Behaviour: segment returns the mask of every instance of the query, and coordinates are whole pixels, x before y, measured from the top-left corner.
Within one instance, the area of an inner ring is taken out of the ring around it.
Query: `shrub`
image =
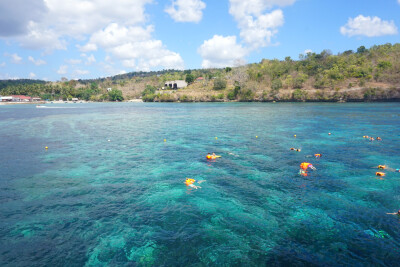
[[[307,92],[305,91],[300,89],[296,89],[293,93],[292,96],[293,100],[300,101],[301,101],[305,100],[307,96]]]
[[[276,79],[272,81],[271,89],[274,90],[278,90],[282,88],[282,81],[280,79]]]
[[[227,97],[229,100],[235,100],[236,98],[236,96],[233,90],[232,90],[228,92]]]
[[[214,80],[214,84],[213,89],[216,90],[222,90],[226,88],[227,82],[225,79],[221,78],[217,78]]]
[[[148,94],[144,96],[143,95],[142,100],[145,102],[154,102],[155,96],[155,94]]]

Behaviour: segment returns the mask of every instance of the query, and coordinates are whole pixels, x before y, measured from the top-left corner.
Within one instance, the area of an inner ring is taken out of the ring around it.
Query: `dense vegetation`
[[[400,100],[400,44],[386,44],[372,47],[368,49],[362,46],[355,51],[349,50],[334,56],[329,50],[325,50],[320,53],[309,53],[305,55],[300,55],[299,60],[293,60],[289,57],[281,61],[276,59],[270,60],[265,59],[258,63],[223,69],[206,69],[181,71],[173,70],[167,70],[156,72],[135,72],[106,78],[91,80],[75,80],[53,83],[29,80],[5,81],[0,82],[0,95],[21,94],[33,96],[39,96],[45,99],[68,99],[75,97],[82,99],[96,101],[112,101],[126,99],[141,98],[145,101],[160,101],[164,102],[175,101],[187,102],[196,101],[360,101],[383,100]],[[187,88],[176,90],[161,90],[165,82],[171,80],[185,80],[189,84]],[[107,88],[113,88],[111,92],[107,92]]]

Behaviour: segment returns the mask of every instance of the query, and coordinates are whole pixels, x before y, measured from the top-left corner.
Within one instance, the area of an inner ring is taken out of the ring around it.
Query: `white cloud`
[[[311,53],[314,52],[310,49],[306,49],[304,52],[305,55],[309,54],[307,53]]]
[[[206,4],[200,0],[175,0],[177,1],[173,1],[171,6],[165,9],[165,12],[169,14],[174,21],[179,22],[193,22],[198,23],[202,18],[202,11],[206,6]]]
[[[58,70],[57,73],[61,75],[66,74],[68,70],[68,66],[66,65],[61,65]]]
[[[35,60],[31,55],[30,57],[29,55],[28,60],[37,66],[43,65],[47,63],[43,60],[41,59],[39,59]]]
[[[238,0],[230,0],[230,7],[229,12],[237,22],[240,30],[240,35],[244,42],[252,49],[256,49],[260,47],[265,47],[271,45],[271,38],[279,32],[276,30],[284,24],[284,18],[282,10],[278,9],[268,13],[264,13],[266,9],[270,9],[276,6],[284,6],[291,5],[297,0],[250,0],[246,1]]]
[[[88,70],[84,70],[78,69],[74,71],[74,75],[75,75],[79,76],[89,74],[89,71]]]
[[[147,26],[146,28],[134,26],[128,27],[114,23],[112,23],[102,30],[95,32],[91,37],[88,44],[102,48],[116,59],[121,61],[125,67],[132,68],[136,70],[142,70],[147,71],[152,68],[161,66],[167,69],[184,69],[183,61],[180,55],[165,48],[161,41],[152,39],[151,34],[154,30],[154,26]]]
[[[29,77],[31,79],[35,78],[36,76],[36,74],[32,72],[30,72]]]
[[[126,25],[142,24],[146,22],[147,17],[144,11],[145,5],[152,3],[154,0],[92,0],[88,1],[76,0],[71,0],[67,1],[61,0],[0,0],[0,36],[16,36],[16,40],[20,42],[23,47],[34,49],[44,49],[47,53],[56,50],[66,49],[66,40],[70,38],[82,40],[92,33],[101,29],[114,22]],[[94,51],[96,47],[82,47],[81,50]]]
[[[29,31],[26,35],[16,38],[21,44],[21,46],[26,48],[38,50],[44,49],[47,54],[54,50],[66,50],[66,46],[67,44],[65,40],[61,39],[60,40],[61,36],[54,30],[49,28],[49,29],[45,28],[41,25],[32,21],[30,21],[28,27]]]
[[[11,62],[15,64],[20,64],[22,61],[22,57],[20,57],[17,53],[11,54],[5,53],[4,55],[11,58]]]
[[[0,67],[5,67],[6,66],[6,62],[2,62],[1,64],[0,62]]]
[[[38,21],[46,14],[47,10],[44,0],[1,0],[0,3],[0,36],[15,36],[25,34],[28,30],[28,22],[34,20]]]
[[[386,21],[382,20],[378,17],[371,17],[369,16],[365,17],[362,15],[360,15],[355,18],[349,18],[347,24],[341,27],[340,30],[341,34],[351,37],[357,35],[365,36],[370,37],[375,37],[387,35],[394,35],[398,33],[397,28],[393,21]]]
[[[83,54],[102,49],[116,61],[135,68],[135,70],[149,70],[153,68],[168,68],[183,69],[184,65],[181,57],[178,53],[168,50],[163,43],[152,36],[154,29],[153,25],[148,24],[148,16],[145,12],[145,6],[156,1],[153,0],[68,0],[30,0],[34,3],[36,8],[30,8],[36,14],[21,16],[30,12],[22,12],[20,16],[15,16],[14,24],[19,24],[18,28],[10,29],[10,33],[2,33],[2,27],[0,23],[0,36],[7,36],[19,42],[21,46],[25,48],[42,50],[46,53],[50,53],[55,50],[67,50],[69,40],[76,40],[81,44],[76,46]],[[174,0],[178,12],[192,10],[190,16],[192,20],[198,20],[200,13],[200,19],[204,3],[199,0],[186,2],[178,0]],[[1,11],[2,3],[7,2],[6,7],[17,12],[18,7],[12,5],[12,1],[22,5],[27,0],[0,0],[0,22],[2,21],[1,16],[5,12]],[[85,64],[93,64],[96,60],[93,55],[86,58]],[[57,71],[65,72],[67,68],[65,65]],[[124,50],[128,52],[127,55],[123,55]],[[198,11],[192,11],[196,6]],[[127,51],[127,49],[136,49],[133,51]]]
[[[98,49],[96,44],[89,43],[83,46],[77,45],[78,49],[82,52],[98,51],[96,50]]]
[[[88,57],[87,58],[86,65],[90,65],[95,62],[96,62],[96,60],[93,54],[92,54]]]
[[[399,5],[400,4],[400,0],[398,0]]]
[[[88,44],[84,46],[93,47],[112,48],[124,43],[130,43],[143,41],[151,39],[151,34],[154,30],[154,26],[148,26],[144,28],[136,26],[131,26],[127,27],[114,23],[110,23],[106,28],[93,33]],[[87,50],[82,52],[88,52]]]
[[[70,59],[65,61],[67,62],[67,63],[71,65],[75,65],[83,63],[82,62],[82,60],[80,59]]]
[[[203,68],[220,67],[234,66],[236,62],[243,61],[243,58],[247,55],[248,51],[239,44],[236,43],[236,36],[231,36],[223,37],[225,36],[214,35],[211,39],[207,40],[202,44],[198,50],[198,53],[202,56],[203,60],[202,65]]]
[[[16,80],[21,78],[17,76],[13,76],[7,73],[5,74],[1,74],[0,72],[0,79],[3,80]]]

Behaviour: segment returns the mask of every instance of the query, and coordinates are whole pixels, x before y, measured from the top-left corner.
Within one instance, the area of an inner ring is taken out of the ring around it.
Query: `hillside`
[[[74,97],[95,101],[122,100],[122,97],[116,97],[107,92],[107,88],[112,88],[114,94],[120,92],[125,100],[141,98],[145,101],[179,101],[183,102],[198,101],[398,101],[400,97],[400,44],[387,44],[372,47],[368,49],[362,46],[355,51],[349,50],[334,56],[327,50],[317,53],[309,53],[305,55],[300,55],[300,60],[292,60],[289,56],[284,61],[263,59],[260,63],[251,64],[232,68],[189,70],[184,71],[166,70],[158,72],[136,72],[100,79],[57,82],[53,83],[34,82],[26,83],[1,83],[0,94],[25,94],[33,96],[40,96],[45,99],[66,99]],[[199,77],[205,77],[201,82],[191,82],[186,88],[177,90],[161,90],[166,80],[194,80]]]

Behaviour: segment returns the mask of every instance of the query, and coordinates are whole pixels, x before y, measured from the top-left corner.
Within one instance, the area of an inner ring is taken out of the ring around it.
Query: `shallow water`
[[[32,105],[0,106],[0,266],[113,266],[219,266],[242,265],[246,266],[277,265],[397,265],[400,257],[400,217],[385,214],[400,209],[400,173],[387,171],[383,179],[376,178],[374,166],[381,164],[400,169],[400,103],[317,104],[307,103],[191,103],[187,104],[169,103],[50,104],[54,108],[37,109]],[[298,175],[299,164],[304,161],[311,162],[317,169],[305,177]],[[185,177],[192,177],[198,181],[205,180],[197,190],[184,186]],[[214,152],[222,157],[211,162],[205,159],[206,152]],[[363,135],[380,136],[384,140],[371,142]],[[313,155],[321,152],[324,156],[317,160]],[[301,152],[290,151],[290,147],[301,148]]]

